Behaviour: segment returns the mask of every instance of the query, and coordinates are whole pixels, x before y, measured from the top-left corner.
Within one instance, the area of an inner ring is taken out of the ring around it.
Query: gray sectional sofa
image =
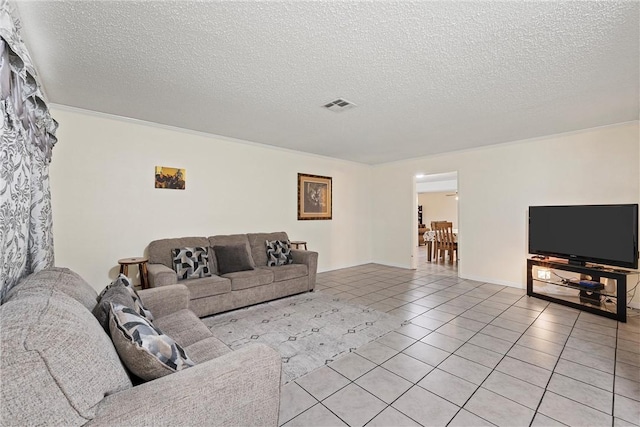
[[[134,386],[109,337],[92,312],[97,303],[97,293],[80,276],[65,268],[50,268],[27,277],[11,290],[0,307],[0,377],[1,381],[0,424],[4,426],[49,425],[61,426],[214,425],[238,426],[261,425],[278,426],[281,360],[278,353],[265,345],[255,344],[233,352],[213,335],[194,313],[188,309],[191,292],[184,285],[171,285],[139,291],[140,298],[155,317],[154,324],[183,347],[195,366]]]
[[[193,237],[173,238],[157,240],[150,243],[148,249],[149,262],[148,271],[150,286],[157,288],[178,283],[184,284],[190,291],[190,309],[200,317],[206,316],[295,294],[313,290],[315,286],[317,267],[317,252],[292,249],[293,264],[269,267],[267,263],[266,241],[281,240],[289,240],[285,231],[272,233],[255,233],[232,235],[220,235],[208,237]],[[178,277],[173,268],[172,250],[187,247],[209,247],[209,266],[212,276],[178,281]],[[245,245],[253,270],[240,271],[224,274],[220,274],[215,255],[215,246]]]

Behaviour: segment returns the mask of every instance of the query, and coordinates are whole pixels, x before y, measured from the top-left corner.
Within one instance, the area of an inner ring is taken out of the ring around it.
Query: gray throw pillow
[[[219,273],[221,275],[234,272],[252,270],[254,269],[245,244],[240,244],[236,245],[216,246],[213,247],[216,257]]]
[[[135,310],[135,304],[130,292],[126,287],[122,281],[117,281],[110,285],[102,292],[98,303],[94,308],[92,312],[107,333],[109,333],[109,316],[111,303],[115,303],[129,308]]]
[[[149,381],[196,365],[187,355],[182,347],[134,310],[118,304],[111,304],[109,327],[112,339],[119,356],[130,371],[141,379]]]

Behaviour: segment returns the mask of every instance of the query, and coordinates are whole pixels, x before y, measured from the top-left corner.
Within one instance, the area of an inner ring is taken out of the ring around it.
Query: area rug
[[[214,335],[225,343],[233,350],[257,342],[266,344],[280,352],[283,372],[281,383],[285,384],[334,360],[345,354],[402,326],[402,319],[361,305],[348,303],[333,296],[318,291],[285,298],[203,319]]]

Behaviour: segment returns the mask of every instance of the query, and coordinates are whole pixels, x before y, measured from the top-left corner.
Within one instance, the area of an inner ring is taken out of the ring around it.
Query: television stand
[[[527,259],[527,295],[617,320],[626,323],[627,282],[628,276],[640,274],[640,271],[624,270],[616,270],[598,266],[594,267],[571,264],[565,260],[555,259]],[[586,280],[603,283],[602,289],[580,285],[580,280]]]

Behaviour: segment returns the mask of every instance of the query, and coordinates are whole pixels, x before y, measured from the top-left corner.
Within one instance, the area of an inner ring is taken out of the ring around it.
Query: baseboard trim
[[[322,273],[329,272],[337,270],[349,268],[356,267],[368,264],[372,264],[376,262],[370,261],[363,261],[358,263],[339,265],[337,266],[333,266],[329,268],[322,269],[318,268],[317,273]]]
[[[411,268],[410,264],[402,264],[404,265],[391,263],[374,261],[372,263],[389,267],[400,268],[411,270],[415,270],[418,268]]]
[[[519,283],[507,281],[499,280],[494,279],[496,278],[487,278],[478,276],[459,274],[459,278],[464,279],[477,281],[486,283],[517,288],[521,289],[525,289],[526,285]]]

